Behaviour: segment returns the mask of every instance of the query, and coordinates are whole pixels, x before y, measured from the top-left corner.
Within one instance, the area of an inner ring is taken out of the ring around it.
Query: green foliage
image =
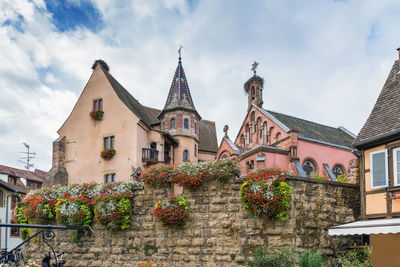
[[[147,245],[145,245],[144,250],[145,257],[146,256],[151,256],[156,253],[157,253],[158,249],[157,246]]]
[[[310,250],[306,250],[301,254],[299,262],[299,267],[319,267],[323,266],[323,259],[321,254],[319,253],[321,252],[315,252],[315,253]]]
[[[324,180],[327,180],[327,178],[325,175],[321,175],[323,176],[316,174],[318,173],[315,173],[312,178]]]
[[[346,175],[342,174],[343,175],[339,175],[336,180],[338,182],[347,183],[348,181],[348,177]]]
[[[177,184],[185,188],[195,190],[206,181],[215,180],[222,182],[225,182],[232,177],[240,173],[235,160],[223,160],[197,163],[193,162],[184,162],[178,166],[174,166],[159,164],[146,170],[143,173],[141,177],[145,183],[155,187],[164,187],[172,183]]]
[[[251,259],[246,262],[246,265],[252,267],[294,267],[296,262],[295,253],[295,249],[291,247],[285,247],[277,248],[273,247],[269,248],[261,247],[257,247],[254,252]]]
[[[188,218],[188,204],[185,198],[181,195],[175,196],[172,195],[167,198],[161,200],[156,203],[153,210],[154,216],[157,219],[164,225],[183,225]]]
[[[269,218],[274,219],[285,220],[289,218],[287,213],[290,207],[289,203],[290,203],[291,188],[287,183],[283,181],[287,172],[282,171],[275,169],[264,169],[261,171],[254,172],[248,175],[247,180],[242,186],[240,191],[241,201],[245,210],[259,216],[266,214]]]
[[[341,263],[343,267],[372,267],[372,261],[370,257],[371,255],[371,250],[368,248],[356,248],[351,250],[350,250],[346,253],[345,254],[338,257],[339,264],[340,263]]]
[[[76,243],[78,239],[78,230],[67,230],[69,239],[71,243]]]

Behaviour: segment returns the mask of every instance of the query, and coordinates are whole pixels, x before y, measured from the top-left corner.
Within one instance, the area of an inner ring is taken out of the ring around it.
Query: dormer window
[[[103,103],[102,99],[96,99],[98,100],[94,100],[93,103],[93,111],[102,111],[103,109]]]
[[[187,129],[189,128],[189,120],[188,119],[184,119],[184,128]]]
[[[170,121],[170,127],[171,129],[175,129],[175,120],[173,117]]]

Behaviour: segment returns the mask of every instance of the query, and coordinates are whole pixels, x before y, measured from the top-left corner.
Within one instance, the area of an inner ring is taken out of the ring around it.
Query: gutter
[[[388,139],[392,138],[399,134],[400,134],[400,129],[397,129],[392,131],[369,138],[361,141],[355,142],[351,145],[353,146],[351,147],[358,148],[368,145],[372,145],[376,144],[380,142],[384,142]]]

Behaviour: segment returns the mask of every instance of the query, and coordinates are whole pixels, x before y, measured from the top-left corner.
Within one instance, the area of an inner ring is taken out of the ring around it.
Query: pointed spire
[[[179,56],[178,60],[178,64],[170,89],[164,109],[164,111],[173,109],[178,108],[183,108],[196,111],[193,102],[190,92],[186,77],[182,66],[181,55],[181,49],[183,48],[180,44],[178,52]]]

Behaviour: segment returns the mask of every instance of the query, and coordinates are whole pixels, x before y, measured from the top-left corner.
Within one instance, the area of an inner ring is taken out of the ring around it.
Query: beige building
[[[180,57],[179,61],[164,108],[161,110],[144,106],[129,93],[110,73],[109,68],[103,60],[97,60],[92,67],[93,72],[81,94],[70,115],[58,131],[59,138],[53,142],[53,155],[52,168],[47,177],[47,184],[61,183],[66,184],[89,182],[105,183],[132,179],[132,175],[138,168],[142,169],[157,163],[176,164],[186,161],[205,161],[215,159],[218,148],[214,121],[203,120],[195,108],[193,102]]]

